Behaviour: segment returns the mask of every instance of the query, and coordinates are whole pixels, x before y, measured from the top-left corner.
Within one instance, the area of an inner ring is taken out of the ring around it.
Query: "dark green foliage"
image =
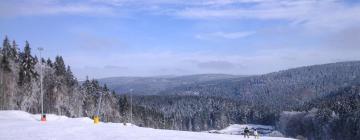
[[[19,58],[18,51],[19,53],[17,46],[18,46],[15,40],[12,42],[11,57],[12,58],[17,62]]]
[[[302,114],[302,116],[298,117],[300,115],[293,115],[288,118],[293,118],[287,123],[283,123],[287,125],[283,131],[286,135],[294,137],[301,135],[309,139],[324,140],[332,139],[347,140],[360,139],[360,86],[348,86],[350,87],[341,88],[327,96],[312,100],[301,107],[300,106],[298,110],[303,112],[297,114]],[[280,120],[280,122],[286,118],[282,117]]]
[[[46,60],[43,58],[41,58],[41,62],[42,64],[46,64]]]
[[[103,85],[103,90],[109,92],[109,90],[106,84]]]
[[[66,70],[65,77],[66,83],[70,86],[74,86],[76,83],[77,85],[77,81],[74,76],[71,70],[70,66],[68,66]]]
[[[35,54],[34,60],[36,65],[39,61],[39,60],[37,56]]]
[[[5,37],[4,42],[3,40],[2,54],[6,57],[10,57],[11,56],[11,52],[12,48],[10,44],[10,42],[8,38],[9,37]]]
[[[151,96],[134,96],[133,98],[134,104],[148,108],[153,109],[164,114],[167,119],[172,123],[171,127],[166,128],[169,129],[176,129],[192,131],[200,131],[212,129],[221,129],[228,126],[230,124],[241,124],[245,123],[266,124],[271,125],[276,117],[275,112],[267,107],[261,106],[249,106],[247,102],[239,102],[236,100],[218,97],[202,96],[193,96],[157,95]]]
[[[3,42],[2,54],[9,59],[16,60],[18,60],[18,55],[17,46],[18,46],[15,41],[12,42],[12,46],[10,43],[10,41],[6,36]]]
[[[126,119],[128,119],[123,121],[129,122],[128,117],[130,109],[130,103],[127,96],[121,96],[119,99],[119,104],[120,112],[122,116],[126,116]]]
[[[0,58],[1,56],[0,67],[1,68],[2,68],[4,72],[10,72],[11,70],[10,62],[9,62],[11,58],[12,60],[14,54],[13,54],[11,45],[10,44],[9,40],[6,36],[3,42],[3,46],[0,53],[1,53]]]
[[[59,76],[61,75],[65,75],[66,71],[65,64],[63,59],[62,56],[56,56],[54,64],[55,72],[55,74]]]
[[[38,75],[34,69],[36,63],[35,59],[31,54],[31,49],[29,43],[28,44],[27,40],[24,48],[24,52],[22,53],[20,53],[20,63],[19,80],[19,85],[22,85],[23,83],[27,83],[31,81],[32,78],[37,78]]]
[[[235,98],[244,101],[252,101],[252,104],[259,104],[271,107],[275,110],[291,110],[300,105],[315,98],[326,96],[326,95],[339,88],[360,83],[360,80],[356,77],[360,77],[360,64],[359,60],[354,62],[345,62],[311,66],[304,67],[281,71],[263,75],[229,79],[205,82],[182,86],[180,86],[161,92],[165,95],[190,95],[213,96],[226,97],[234,99]]]
[[[98,79],[101,84],[105,84],[106,83],[109,88],[120,94],[127,93],[131,91],[131,89],[135,89],[131,92],[135,95],[157,95],[162,91],[176,87],[182,85],[182,86],[187,85],[209,81],[220,80],[234,78],[239,77],[243,77],[241,76],[230,75],[222,74],[197,74],[199,75],[195,75],[175,76],[176,77],[171,76],[157,77],[159,76],[151,77],[112,77],[108,78]]]
[[[53,66],[53,64],[50,58],[48,58],[46,62],[47,65],[52,68]]]
[[[0,64],[0,70],[3,70],[5,72],[11,72],[11,70],[8,58],[4,56],[2,56]]]

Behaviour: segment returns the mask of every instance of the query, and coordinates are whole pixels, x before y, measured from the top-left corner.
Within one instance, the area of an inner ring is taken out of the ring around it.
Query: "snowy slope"
[[[95,125],[90,118],[68,118],[63,116],[47,115],[48,122],[39,122],[40,115],[34,115],[19,111],[0,111],[0,140],[79,140],[83,139],[90,140],[198,140],[202,139],[211,140],[242,140],[243,136],[233,135],[229,135],[215,134],[196,132],[175,131],[171,130],[162,130],[147,128],[143,128],[135,126],[124,126],[118,123],[102,123]],[[286,138],[262,137],[261,140],[291,140]]]

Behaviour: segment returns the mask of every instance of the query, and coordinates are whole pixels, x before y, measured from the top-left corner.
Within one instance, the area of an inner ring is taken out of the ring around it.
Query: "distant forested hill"
[[[98,79],[98,80],[101,84],[105,84],[111,89],[115,91],[116,93],[121,94],[125,94],[129,93],[132,88],[133,90],[133,94],[140,95],[155,95],[164,90],[175,87],[180,86],[195,84],[208,81],[227,79],[233,78],[244,77],[242,76],[231,75],[221,74],[200,74],[198,75],[176,76],[168,76],[146,77],[114,77]]]
[[[205,82],[182,86],[180,86],[161,92],[164,95],[189,95],[210,96],[225,97],[245,101],[250,101],[254,104],[260,104],[272,106],[282,110],[290,109],[312,99],[326,95],[339,88],[360,83],[360,61],[355,61],[353,62],[344,62],[327,64],[321,65],[309,66],[286,70],[263,75],[221,80],[217,80]]]
[[[360,81],[360,61],[354,61],[352,62],[343,62],[303,67],[262,75],[209,81],[177,87],[163,91],[159,95],[147,96],[138,96],[134,98],[135,102],[139,105],[147,108],[151,108],[163,113],[167,116],[178,120],[176,125],[183,130],[199,130],[209,128],[218,129],[230,123],[251,123],[272,125],[276,125],[281,117],[283,111],[312,111],[315,107],[316,113],[321,114],[323,110],[317,111],[320,108],[328,107],[339,114],[345,109],[335,109],[332,97],[334,92],[346,92],[346,89],[354,85],[359,85]],[[314,133],[302,133],[303,129],[316,132],[314,129],[320,129],[316,125],[303,127],[302,130],[292,126],[295,130],[283,131],[286,135],[294,137],[301,136],[318,139],[325,139],[334,138],[334,135],[329,135],[325,133],[316,134],[317,137],[311,135]],[[347,120],[355,117],[359,109],[359,100],[348,100],[344,100],[342,105],[351,104],[342,108],[348,109],[345,116],[341,116],[341,120],[349,122],[357,122],[355,119]],[[357,97],[358,93],[356,90],[350,90],[354,93],[351,97],[342,94],[336,97],[342,99],[345,97],[349,99]],[[351,126],[352,131],[358,131],[360,126]],[[350,136],[354,136],[359,132],[351,132]],[[338,138],[343,135],[334,132]],[[344,126],[340,126],[345,130]]]

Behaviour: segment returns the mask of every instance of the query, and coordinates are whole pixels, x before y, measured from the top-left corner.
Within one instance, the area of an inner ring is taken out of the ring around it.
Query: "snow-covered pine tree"
[[[63,59],[62,56],[56,56],[54,64],[55,69],[55,73],[57,76],[64,75],[65,75],[66,71],[65,64]]]
[[[12,58],[17,62],[19,59],[19,53],[18,55],[19,50],[17,46],[18,46],[15,40],[13,40],[12,44],[11,53],[10,53]]]
[[[6,36],[3,42],[3,46],[1,50],[2,58],[0,64],[3,71],[7,71],[7,72],[11,71],[9,59],[10,58],[11,46],[9,41],[7,37]]]
[[[77,82],[77,81],[74,76],[71,70],[70,66],[69,67],[68,65],[65,73],[65,77],[66,81],[69,86],[73,86],[78,83]]]
[[[31,80],[31,78],[37,78],[38,75],[34,69],[34,67],[36,63],[34,57],[32,57],[31,53],[31,49],[29,44],[27,40],[24,48],[24,52],[22,53],[20,53],[20,64],[19,81],[19,85],[22,85],[23,83],[30,82]]]
[[[6,36],[3,42],[2,54],[6,57],[7,57],[11,56],[11,47],[10,42],[7,36]]]
[[[46,62],[46,63],[51,69],[53,66],[53,64],[50,58],[48,58]]]
[[[103,86],[103,90],[107,93],[109,93],[110,90],[109,89],[107,86],[107,84],[104,84]]]

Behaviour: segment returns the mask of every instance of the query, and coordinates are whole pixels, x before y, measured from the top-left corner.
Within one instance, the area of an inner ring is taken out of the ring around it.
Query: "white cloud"
[[[350,6],[341,1],[333,0],[322,0],[324,1],[306,0],[293,1],[287,0],[277,0],[261,1],[263,0],[252,1],[253,6],[235,6],[236,2],[240,3],[245,1],[236,1],[235,0],[227,2],[226,6],[216,7],[207,6],[209,7],[190,7],[178,10],[177,15],[178,17],[192,19],[224,19],[241,20],[245,19],[268,20],[284,20],[288,21],[293,24],[298,25],[304,25],[304,27],[317,28],[334,28],[336,29],[356,24],[360,24],[360,5],[356,5]]]
[[[285,20],[290,22],[294,25],[302,25],[313,28],[333,28],[337,29],[345,26],[349,26],[355,24],[360,24],[360,4],[351,5],[339,0],[281,0],[198,0],[194,1],[184,0],[100,0],[81,0],[73,1],[51,0],[13,0],[11,1],[2,1],[0,5],[0,16],[20,16],[43,15],[71,14],[90,15],[92,16],[97,15],[114,15],[135,14],[139,13],[162,15],[173,16],[188,19],[222,19],[241,20],[245,19],[268,20]]]
[[[272,1],[270,0],[91,0],[91,1],[99,3],[106,3],[111,5],[118,6],[138,5],[144,5],[148,6],[153,5],[176,5],[185,6],[183,5],[190,6],[200,6],[219,5],[227,5],[237,3],[250,3],[266,1]]]
[[[63,3],[63,1],[57,0],[42,0],[44,1],[39,0],[27,1],[19,0],[16,0],[12,1],[5,1],[1,2],[0,7],[0,16],[6,17],[23,16],[46,15],[58,15],[62,14],[77,15],[90,15],[95,16],[102,15],[115,15],[114,10],[112,7],[101,5],[97,5],[85,2]]]
[[[256,33],[255,32],[247,31],[245,32],[221,32],[205,33],[196,35],[195,38],[200,39],[211,39],[215,38],[232,39],[238,39],[247,37],[252,35]]]
[[[236,2],[232,1],[227,3],[232,3],[221,7],[192,7],[180,10],[177,14],[181,17],[190,18],[195,18],[205,19],[218,18],[245,19],[249,18],[265,20],[268,19],[294,19],[305,16],[311,10],[315,9],[317,2],[313,1],[285,1],[281,0],[273,1],[253,1],[253,6],[247,6],[249,7],[241,6],[230,6]]]
[[[198,19],[203,20],[220,19],[241,20],[245,19],[268,20],[284,20],[288,21],[294,25],[303,25],[304,27],[317,28],[337,29],[354,24],[360,24],[360,4],[355,4],[351,5],[346,3],[345,1],[337,0],[259,0],[197,0],[195,1],[183,0],[106,0],[92,0],[98,3],[105,3],[120,8],[129,8],[133,10],[139,10],[151,14],[176,16],[176,17],[188,19]]]

